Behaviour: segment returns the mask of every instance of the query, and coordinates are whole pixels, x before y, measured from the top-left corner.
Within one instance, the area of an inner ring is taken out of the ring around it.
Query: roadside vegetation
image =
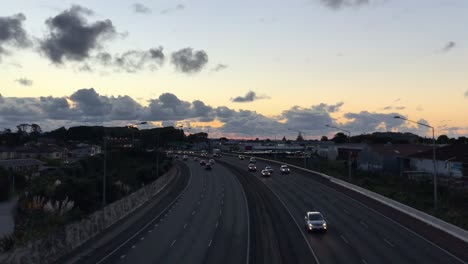
[[[29,240],[43,236],[70,222],[77,221],[102,208],[102,196],[104,168],[103,163],[103,155],[97,155],[60,168],[34,178],[20,191],[17,190],[19,200],[15,215],[15,229],[13,235],[0,239],[0,251],[12,249],[13,245],[23,245]],[[106,203],[108,204],[120,199],[155,180],[171,168],[172,160],[163,154],[159,154],[159,165],[156,165],[156,153],[133,149],[121,149],[108,152],[107,159],[107,188]]]

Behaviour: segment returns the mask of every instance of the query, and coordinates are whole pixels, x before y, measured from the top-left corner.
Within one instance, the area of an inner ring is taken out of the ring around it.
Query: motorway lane
[[[113,257],[108,259],[105,263],[221,263],[245,263],[247,259],[248,243],[248,212],[244,193],[240,184],[232,174],[222,167],[215,164],[212,171],[206,170],[196,162],[190,159],[186,163],[190,169],[191,177],[189,184],[186,190],[168,211],[154,224],[116,253]]]
[[[260,178],[259,172],[252,175],[258,177],[277,194],[293,214],[297,222],[303,226],[305,212],[309,210],[318,210],[323,213],[329,224],[329,231],[325,234],[307,234],[309,242],[321,263],[463,263],[432,244],[408,231],[388,219],[364,206],[348,196],[318,182],[305,172],[292,170],[291,175],[280,175],[279,166],[274,163],[269,163],[276,170],[271,178]],[[230,157],[229,161],[246,170],[248,161]],[[257,166],[260,171],[267,163],[262,161],[257,161]],[[304,227],[302,232],[307,233]]]

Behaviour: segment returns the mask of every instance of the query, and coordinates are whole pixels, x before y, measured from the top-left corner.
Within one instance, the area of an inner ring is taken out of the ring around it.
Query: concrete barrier
[[[151,183],[143,187],[124,198],[108,205],[101,210],[95,212],[79,222],[71,223],[44,238],[35,240],[30,242],[25,246],[0,255],[0,263],[22,264],[23,263],[51,263],[83,244],[126,216],[130,214],[148,201],[165,188],[170,181],[175,178],[178,172],[177,168],[173,167],[170,171]]]
[[[286,164],[291,167],[315,174],[329,180],[329,181],[351,190],[352,190],[397,210],[423,222],[465,242],[468,243],[468,231],[423,212],[381,195],[363,188],[322,173],[306,169],[301,167],[278,161],[255,157],[256,159],[281,164]],[[240,154],[244,155],[246,157],[252,157],[241,153],[236,154],[223,153],[223,155],[236,156]]]

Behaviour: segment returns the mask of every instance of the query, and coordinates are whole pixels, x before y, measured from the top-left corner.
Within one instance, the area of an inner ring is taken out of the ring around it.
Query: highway
[[[247,172],[248,159],[240,161],[238,158],[225,156],[222,160],[234,165],[245,174],[262,182],[276,194],[282,204],[286,206],[303,233],[307,238],[308,242],[320,263],[466,263],[460,259],[401,225],[390,216],[385,216],[345,194],[336,190],[311,174],[306,172],[292,170],[290,175],[281,175],[277,164],[257,161],[258,172],[254,173]],[[317,210],[323,213],[328,223],[329,229],[326,234],[307,233],[304,227],[304,212]],[[275,171],[271,178],[262,178],[259,171],[267,165],[271,165]]]
[[[170,208],[163,212],[161,217],[144,230],[121,246],[110,255],[97,263],[246,263],[248,259],[249,241],[249,222],[247,202],[242,188],[235,176],[223,167],[215,164],[210,172],[206,170],[195,161],[190,159],[184,163],[189,167],[183,173],[190,173],[190,179],[187,186]]]

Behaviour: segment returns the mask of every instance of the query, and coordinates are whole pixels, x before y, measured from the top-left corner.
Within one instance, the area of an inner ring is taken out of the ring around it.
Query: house
[[[15,152],[13,148],[1,146],[0,149],[0,160],[11,159],[15,158]]]
[[[11,159],[7,160],[0,160],[0,167],[2,167],[10,171],[11,171],[27,176],[37,176],[41,167],[44,163],[38,160],[34,159]]]
[[[417,144],[367,144],[362,150],[357,158],[357,165],[359,169],[367,171],[383,171],[393,173],[401,173],[405,170],[410,170],[410,164],[408,156],[416,153],[420,153],[432,149],[432,146]]]
[[[68,156],[70,158],[77,159],[81,159],[87,157],[96,155],[101,153],[101,147],[96,145],[92,145],[81,143],[80,143],[76,145],[68,148],[69,149]]]
[[[468,169],[468,144],[454,144],[452,145],[447,145],[436,149],[436,166],[437,174],[443,176],[458,177],[468,176],[466,172]],[[433,157],[433,153],[432,149],[422,152],[413,154],[409,156],[411,165],[414,169],[427,172],[432,173],[434,169]]]

